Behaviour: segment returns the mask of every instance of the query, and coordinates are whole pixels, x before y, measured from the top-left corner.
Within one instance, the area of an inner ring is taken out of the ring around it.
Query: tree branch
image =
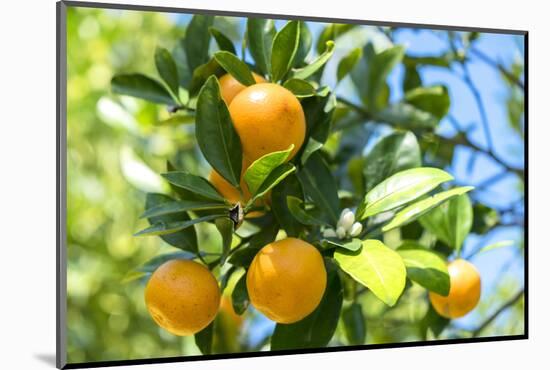
[[[472,53],[478,57],[487,64],[499,70],[509,81],[517,86],[523,90],[524,90],[524,85],[522,81],[521,81],[504,67],[503,65],[493,60],[488,56],[481,51],[474,47],[471,47],[470,50]]]
[[[523,297],[524,293],[524,288],[523,288],[514,295],[511,299],[506,302],[490,316],[484,321],[480,324],[478,328],[472,330],[472,337],[476,337],[489,325],[504,311],[512,306],[516,303]]]

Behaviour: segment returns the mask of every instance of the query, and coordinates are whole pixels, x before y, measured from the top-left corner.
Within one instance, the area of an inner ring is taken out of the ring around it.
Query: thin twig
[[[524,293],[524,288],[523,288],[514,295],[511,299],[506,302],[490,316],[477,327],[476,329],[472,330],[472,337],[476,337],[489,325],[504,311],[519,301],[523,297]]]

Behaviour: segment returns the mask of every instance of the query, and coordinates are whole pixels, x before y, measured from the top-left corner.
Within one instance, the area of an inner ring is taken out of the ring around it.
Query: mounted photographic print
[[[181,361],[519,339],[527,338],[526,140],[527,136],[527,31],[464,28],[281,15],[70,2],[58,2],[58,368]]]

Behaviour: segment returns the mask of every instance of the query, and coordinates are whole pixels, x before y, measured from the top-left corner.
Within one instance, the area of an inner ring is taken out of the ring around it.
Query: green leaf
[[[302,165],[306,163],[310,156],[315,152],[323,147],[323,143],[318,142],[318,141],[313,138],[310,138],[307,143],[301,155],[300,161]]]
[[[442,183],[449,181],[453,179],[451,175],[444,171],[436,168],[422,167],[398,172],[377,185],[366,194],[356,213],[356,219],[362,220],[370,216],[394,209],[418,198],[430,191]]]
[[[398,247],[397,252],[402,258],[407,270],[407,277],[427,289],[440,295],[447,296],[450,288],[450,280],[446,262],[435,253],[424,248],[420,245],[413,242],[408,242],[399,248]]]
[[[200,350],[203,355],[207,355],[212,353],[212,348],[214,333],[214,321],[212,321],[207,327],[199,332],[194,336],[196,345]]]
[[[221,67],[215,58],[212,58],[206,63],[196,68],[193,72],[191,80],[189,90],[189,94],[194,97],[200,90],[203,86],[207,79],[213,76],[219,77],[225,74],[225,70]]]
[[[336,40],[338,37],[343,35],[352,30],[357,25],[352,24],[339,24],[331,23],[323,29],[317,41],[316,48],[317,51],[320,55],[326,47],[326,42],[332,40]]]
[[[299,79],[293,78],[288,80],[282,85],[287,89],[291,91],[296,97],[300,98],[309,97],[315,95],[315,89],[309,82]]]
[[[154,257],[136,269],[137,271],[147,273],[152,273],[159,267],[163,264],[168,261],[181,259],[186,260],[192,260],[198,256],[194,253],[186,251],[181,251],[159,255]]]
[[[382,228],[382,232],[386,232],[390,230],[407,224],[417,219],[434,208],[451,198],[465,193],[473,189],[473,187],[459,187],[450,190],[441,192],[422,200],[416,202],[406,207],[402,210],[398,212],[390,222]]]
[[[421,166],[421,153],[419,145],[415,135],[411,132],[395,132],[379,140],[363,161],[364,165],[363,173],[364,175],[365,191],[369,191],[383,180],[400,171]]]
[[[474,214],[473,219],[472,232],[478,234],[485,234],[495,226],[500,221],[500,217],[497,211],[485,205],[480,203],[476,203],[473,207],[473,212]]]
[[[251,238],[249,245],[234,252],[229,259],[229,263],[235,266],[247,268],[250,264],[258,251],[266,245],[274,241],[279,230],[279,226],[276,222],[272,222],[267,226],[263,228]]]
[[[258,191],[260,187],[268,177],[274,170],[274,169],[283,164],[287,161],[288,157],[294,148],[293,144],[286,150],[269,153],[254,161],[247,169],[244,175],[244,179],[252,196],[255,195]]]
[[[282,79],[287,73],[291,67],[298,49],[300,32],[299,21],[289,21],[275,36],[273,40],[271,59],[271,71],[272,81],[276,82]]]
[[[214,38],[220,50],[229,52],[231,53],[236,54],[236,51],[232,41],[219,30],[213,27],[210,27],[209,30],[210,33]]]
[[[319,226],[323,226],[327,224],[326,222],[318,219],[306,212],[302,207],[303,201],[299,198],[292,196],[287,196],[287,205],[293,217],[297,220],[302,224],[306,225]]]
[[[220,88],[219,83],[216,77],[210,76],[200,91],[197,103],[196,120],[196,136],[198,144],[204,157],[216,171],[232,185],[239,188],[242,164],[242,151],[239,137],[234,127],[227,107],[220,94]]]
[[[176,126],[184,124],[189,124],[194,123],[195,119],[195,114],[188,111],[184,111],[183,113],[178,112],[177,114],[174,114],[169,117],[170,118],[164,119],[154,123],[155,125],[160,126]]]
[[[223,217],[215,220],[216,227],[220,234],[222,238],[222,255],[220,261],[220,265],[223,265],[229,254],[231,248],[233,236],[234,227],[235,225],[233,221],[228,217]]]
[[[162,235],[161,239],[167,243],[177,248],[197,254],[198,252],[198,245],[196,232],[194,227],[188,227],[187,229],[176,232],[169,235]],[[180,212],[178,213],[159,215],[150,215],[148,218],[148,222],[152,225],[159,223],[169,223],[179,221],[189,221],[190,219],[189,215],[185,212]],[[154,209],[174,202],[174,199],[166,195],[151,193],[147,193],[145,205],[146,210]]]
[[[253,76],[247,65],[236,56],[232,53],[225,51],[219,51],[214,54],[214,57],[219,64],[238,81],[245,86],[249,86],[255,84],[255,81]]]
[[[464,241],[471,229],[473,218],[473,213],[471,203],[467,194],[464,194],[459,196],[455,197],[421,217],[419,220],[423,227],[436,236],[439,240],[455,250],[459,253]]]
[[[260,186],[255,194],[250,200],[247,205],[252,205],[255,201],[263,196],[267,193],[278,184],[291,174],[296,171],[296,167],[290,163],[284,163],[273,170],[267,177]]]
[[[485,246],[475,253],[475,255],[476,255],[490,251],[496,249],[504,247],[506,247],[514,245],[516,243],[512,240],[505,240],[497,242],[496,242],[489,245]]]
[[[448,113],[451,103],[447,88],[441,85],[435,85],[437,86],[425,87],[417,87],[406,92],[405,97],[405,101],[423,111],[428,112],[440,119],[444,117]]]
[[[361,96],[367,105],[368,109],[373,112],[377,111],[382,107],[379,102],[379,98],[386,86],[386,81],[390,73],[397,64],[403,59],[405,49],[401,46],[396,46],[388,48],[378,54],[370,42],[364,48],[362,62],[357,65],[352,72],[352,78]]]
[[[179,93],[179,79],[178,72],[176,64],[171,55],[169,51],[165,48],[157,47],[155,51],[155,62],[157,70],[159,74],[164,81],[171,90],[173,94],[177,97]]]
[[[389,306],[394,306],[405,287],[406,279],[406,269],[402,259],[399,254],[386,246],[381,242],[377,240],[364,240],[361,250],[354,252],[341,249],[337,249],[334,254],[334,257],[339,266],[354,279],[371,290],[373,294]]]
[[[362,56],[362,48],[357,48],[350,51],[350,53],[340,60],[337,69],[337,81],[340,81],[353,70],[356,65],[360,60]]]
[[[172,172],[168,172],[162,175],[170,184],[186,190],[205,198],[221,202],[225,201],[223,197],[218,192],[207,180],[199,176],[180,171],[174,171]]]
[[[305,67],[297,69],[293,69],[291,74],[293,78],[300,79],[306,79],[311,76],[319,70],[330,58],[334,52],[334,47],[335,45],[333,41],[327,41],[325,51],[314,60],[310,63],[308,63]]]
[[[241,277],[236,284],[234,288],[231,296],[232,300],[232,305],[234,310],[238,315],[242,315],[248,307],[250,303],[246,282],[246,273],[241,276]]]
[[[215,214],[184,221],[180,221],[170,222],[160,221],[156,222],[149,227],[134,234],[134,236],[146,236],[161,235],[172,234],[190,227],[198,223],[204,222],[212,220],[217,218],[225,216],[221,214]]]
[[[201,210],[222,210],[230,208],[224,203],[219,203],[204,201],[180,200],[182,201],[172,201],[164,203],[148,209],[139,217],[142,218],[147,218],[190,211]]]
[[[343,301],[343,291],[340,279],[336,269],[331,263],[327,265],[327,286],[323,297],[320,304],[310,315],[298,322],[291,324],[277,324],[271,339],[271,350],[276,350],[306,348],[318,348],[325,347],[330,341],[336,329]]]
[[[147,100],[155,103],[171,105],[177,104],[174,100],[169,92],[162,84],[155,80],[142,74],[134,73],[136,74],[120,74],[113,77],[111,83],[113,93],[117,94],[126,95]]]
[[[362,241],[359,239],[355,238],[351,241],[347,242],[343,242],[340,240],[335,238],[332,238],[328,239],[323,239],[321,243],[326,244],[325,247],[328,248],[332,247],[343,248],[350,251],[355,252],[359,250],[362,246]]]
[[[330,103],[333,96],[334,95],[328,94],[324,96],[314,96],[303,99],[301,102],[306,119],[307,133],[306,137],[312,138],[320,143],[325,143],[328,138],[330,131],[330,126],[334,111],[334,107]]]
[[[403,81],[403,90],[406,92],[421,86],[422,85],[422,81],[419,73],[415,65],[411,65],[413,66],[406,66],[405,69],[405,75]]]
[[[175,46],[172,51],[173,60],[176,64],[179,78],[179,82],[180,86],[184,87],[188,87],[192,77],[193,71],[189,67],[186,54],[183,46],[183,42],[180,40]]]
[[[433,129],[438,125],[439,119],[430,113],[418,109],[410,104],[402,103],[396,103],[379,112],[374,115],[374,119],[378,121],[387,123],[401,128],[422,129]]]
[[[312,35],[305,21],[299,21],[300,29],[300,36],[298,49],[296,55],[294,59],[294,66],[302,64],[309,53],[312,45]]]
[[[183,41],[183,46],[186,53],[188,63],[190,70],[194,70],[199,66],[207,62],[208,60],[208,54],[210,38],[209,28],[213,25],[214,17],[205,15],[194,15],[187,27],[184,40]]]
[[[247,23],[247,38],[249,51],[254,59],[259,70],[265,75],[270,73],[271,55],[271,51],[273,42],[276,32],[273,21],[271,20],[255,18],[248,18]]]
[[[276,220],[289,236],[297,237],[300,233],[303,227],[293,216],[292,212],[288,208],[287,202],[286,200],[288,196],[293,196],[301,199],[304,195],[300,183],[295,175],[290,175],[277,186],[273,188],[271,195],[271,207]]]
[[[339,215],[339,203],[337,186],[334,178],[329,168],[318,152],[314,152],[310,157],[302,169],[297,174],[303,189],[305,193],[321,211],[328,216],[332,225],[337,223]]]
[[[366,337],[366,326],[365,319],[363,314],[362,307],[360,303],[352,303],[351,305],[343,309],[342,316],[346,337],[350,345],[359,345],[364,344]]]

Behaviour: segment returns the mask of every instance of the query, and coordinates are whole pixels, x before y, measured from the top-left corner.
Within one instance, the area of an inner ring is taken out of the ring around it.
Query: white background
[[[54,367],[55,349],[55,183],[55,0],[12,0],[2,2],[0,26],[0,95],[0,220],[0,334],[2,341],[0,368],[19,369],[45,369]],[[435,1],[295,0],[259,1],[249,0],[216,1],[212,0],[144,0],[132,2],[137,4],[301,15],[483,27],[525,29],[529,31],[529,199],[529,264],[529,307],[530,339],[521,341],[376,350],[325,354],[288,356],[128,367],[132,369],[237,369],[328,368],[394,369],[400,366],[409,369],[477,369],[486,368],[499,369],[547,367],[550,338],[549,270],[550,248],[548,241],[549,218],[545,210],[550,208],[548,179],[550,150],[549,89],[550,33],[548,29],[548,13],[543,1],[471,1],[467,0]]]

